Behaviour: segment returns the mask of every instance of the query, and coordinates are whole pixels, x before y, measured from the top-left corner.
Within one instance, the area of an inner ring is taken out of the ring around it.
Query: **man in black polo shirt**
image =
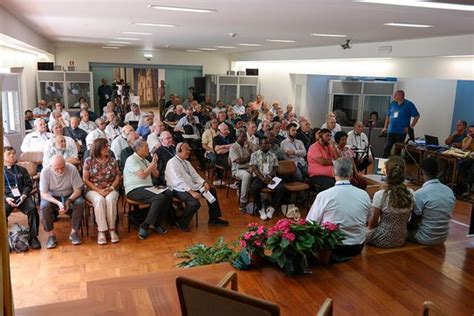
[[[235,141],[229,137],[229,126],[223,122],[218,125],[218,134],[213,139],[213,147],[216,154],[216,164],[223,167],[227,169],[230,168],[228,161],[229,153],[230,148]],[[218,180],[222,178],[222,174],[221,170],[217,169],[216,172],[216,179]]]

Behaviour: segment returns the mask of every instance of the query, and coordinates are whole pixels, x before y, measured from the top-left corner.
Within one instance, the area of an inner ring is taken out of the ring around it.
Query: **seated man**
[[[83,182],[77,168],[70,164],[65,162],[64,158],[60,156],[54,156],[51,160],[50,165],[42,169],[40,180],[41,203],[40,208],[42,213],[44,228],[48,235],[46,247],[48,249],[57,247],[57,238],[55,234],[53,220],[53,214],[56,209],[67,214],[71,217],[72,227],[69,238],[73,245],[78,245],[82,243],[78,233],[80,228],[84,211],[84,200],[81,195],[82,195]]]
[[[255,135],[257,138],[261,138],[265,137],[265,133],[270,130],[271,125],[271,121],[265,120],[263,120],[261,124],[261,128],[255,133]]]
[[[134,142],[132,146],[135,153],[128,158],[125,163],[124,174],[124,182],[125,193],[127,197],[136,201],[150,205],[146,218],[140,225],[138,235],[139,239],[144,240],[149,236],[148,230],[150,226],[154,225],[154,230],[159,234],[166,234],[167,230],[163,226],[164,221],[168,215],[171,205],[171,200],[172,196],[171,191],[167,190],[157,194],[146,189],[153,187],[152,176],[158,178],[159,174],[157,167],[158,158],[155,154],[151,162],[145,159],[149,154],[149,149],[146,141],[139,139]]]
[[[138,128],[138,126],[142,118],[145,114],[144,112],[140,111],[138,104],[134,103],[131,106],[131,111],[126,114],[125,117],[124,122],[131,125],[135,128],[134,129]]]
[[[342,158],[338,158],[334,163],[334,173],[336,177],[336,183],[334,187],[319,193],[316,198],[307,216],[306,220],[316,222],[320,225],[327,221],[337,225],[345,235],[342,245],[335,248],[332,252],[338,256],[356,256],[362,251],[366,237],[367,231],[366,225],[371,207],[371,201],[369,196],[366,192],[351,185],[350,180],[353,171],[352,166],[352,161]]]
[[[448,236],[449,232],[449,221],[453,212],[456,200],[452,190],[437,179],[438,171],[438,164],[435,158],[429,157],[420,162],[420,167],[422,172],[424,183],[422,187],[415,192],[415,207],[409,225],[408,240],[425,245],[438,245],[444,243]]]
[[[149,112],[147,113],[146,113],[139,125],[137,129],[137,133],[146,141],[148,137],[152,131],[152,127],[154,120],[154,114],[153,112]]]
[[[321,129],[325,128],[330,130],[331,131],[333,135],[337,132],[342,131],[341,124],[340,126],[337,122],[337,117],[335,113],[333,112],[329,112],[326,118],[326,122],[321,126]]]
[[[59,135],[54,138],[54,143],[52,147],[46,146],[43,156],[43,160],[42,164],[44,168],[49,165],[51,160],[54,156],[59,156],[63,157],[66,162],[75,165],[76,167],[80,165],[80,161],[78,157],[77,152],[67,147],[65,136]]]
[[[217,134],[218,126],[218,122],[216,118],[209,120],[210,124],[209,128],[205,130],[202,136],[201,143],[202,147],[205,151],[205,159],[206,157],[210,161],[210,165],[213,166],[215,165],[216,157],[216,155],[213,148],[213,138],[218,135]]]
[[[34,201],[31,195],[33,184],[28,172],[25,168],[16,165],[16,150],[12,147],[4,147],[4,186],[5,190],[4,195],[4,202],[6,215],[7,219],[15,207],[17,208],[28,217],[29,235],[30,233],[29,240],[30,248],[35,249],[40,249],[41,245],[38,239],[39,215]]]
[[[132,126],[130,125],[125,125],[122,129],[120,136],[117,136],[112,142],[110,148],[114,154],[115,158],[119,161],[121,161],[121,156],[122,150],[128,147],[127,138],[130,132],[134,131]]]
[[[121,123],[122,123],[119,116],[114,114],[114,112],[110,112],[111,114],[111,118],[106,127],[104,131],[108,139],[110,145],[112,141],[112,140],[119,136],[120,136],[122,128]]]
[[[176,152],[175,147],[173,143],[173,138],[171,134],[167,131],[163,131],[160,136],[161,145],[156,152],[158,159],[158,170],[160,173],[160,180],[166,184],[165,173],[166,166],[169,160],[175,156]]]
[[[89,115],[88,111],[81,111],[80,114],[81,121],[79,125],[79,128],[83,129],[86,133],[89,133],[97,128],[97,125],[92,121],[94,120],[90,120],[90,113]]]
[[[168,113],[165,117],[165,119],[168,124],[175,125],[180,119],[186,115],[184,112],[184,109],[182,105],[181,104],[177,104],[179,105],[176,105],[175,110]]]
[[[224,123],[220,123],[218,127],[218,134],[214,137],[213,142],[214,150],[216,154],[216,165],[226,168],[230,167],[228,162],[229,152],[230,148],[234,142],[229,135],[230,133],[228,125]],[[219,168],[216,172],[216,179],[222,179],[222,174]]]
[[[252,151],[252,152],[256,152],[259,148],[259,138],[255,135],[256,133],[257,127],[255,123],[256,122],[248,122],[247,125],[247,140]]]
[[[87,132],[86,132],[79,127],[80,122],[80,118],[75,116],[73,116],[72,118],[71,116],[70,126],[64,128],[64,135],[72,138],[76,145],[78,150],[78,153],[81,155],[85,152],[86,148],[86,142]]]
[[[150,153],[154,153],[161,146],[161,142],[159,138],[162,132],[165,131],[165,126],[163,122],[159,120],[155,120],[151,128],[151,133],[148,135],[147,140],[148,145],[150,150]]]
[[[251,189],[255,201],[256,209],[259,213],[262,220],[271,219],[274,213],[281,205],[286,189],[281,181],[272,191],[272,201],[271,206],[269,206],[265,209],[262,207],[261,194],[262,189],[266,187],[274,181],[271,180],[275,177],[277,169],[279,165],[276,155],[270,151],[270,144],[267,138],[265,137],[260,138],[260,149],[251,154],[250,165],[255,176],[252,182]]]
[[[26,134],[23,140],[21,147],[21,152],[34,152],[43,151],[46,145],[53,135],[46,131],[46,124],[45,119],[39,118],[35,120],[34,125],[35,131],[30,133]]]
[[[300,140],[296,139],[297,133],[297,124],[291,123],[287,125],[288,137],[281,142],[280,146],[281,152],[282,150],[284,160],[288,160],[293,162],[296,166],[296,172],[292,178],[296,181],[302,181],[304,177],[307,177],[308,167],[305,159],[306,155],[306,151],[304,143]]]
[[[24,127],[26,132],[29,132],[33,130],[34,122],[33,112],[30,110],[26,110],[24,114],[25,123]]]
[[[474,149],[474,125],[470,125],[468,128],[468,133],[466,138],[462,142],[462,150],[470,151],[470,155],[466,158],[459,161],[457,166],[458,170],[458,174],[461,174],[462,176],[463,195],[467,195],[470,194],[471,189],[474,179],[474,155],[473,157]]]
[[[282,141],[286,139],[288,136],[288,135],[287,131],[282,131],[281,128],[281,123],[279,122],[273,122],[272,125],[272,131],[275,136],[275,141],[273,142],[279,145],[280,145]],[[296,124],[295,125],[296,127]]]
[[[65,138],[67,151],[69,152],[71,156],[78,157],[78,147],[72,138],[68,136],[64,136],[64,130],[62,126],[63,125],[57,124],[53,126],[53,136],[45,145],[42,151],[45,153],[55,146],[55,138],[59,136],[61,136]]]
[[[309,147],[307,159],[308,167],[309,183],[320,187],[320,192],[334,186],[335,181],[334,178],[333,159],[337,159],[338,155],[331,140],[332,134],[330,130],[326,129],[320,129],[320,139]]]
[[[88,149],[89,149],[91,145],[95,140],[99,138],[103,138],[108,139],[108,138],[105,132],[106,125],[106,121],[102,118],[98,118],[95,122],[98,127],[98,128],[92,131],[87,135],[86,140],[86,145]]]
[[[354,125],[354,129],[347,134],[347,146],[353,150],[356,156],[355,156],[354,160],[356,167],[359,172],[366,169],[373,161],[372,153],[369,148],[369,143],[366,134],[363,132],[364,128],[363,122],[357,121]]]
[[[47,107],[47,102],[43,99],[41,99],[38,103],[38,107],[35,107],[33,110],[33,117],[36,119],[41,118],[45,120],[46,123],[49,119],[49,118],[51,111],[52,110]]]
[[[183,141],[189,144],[199,163],[199,169],[204,171],[206,167],[206,163],[204,155],[205,152],[201,144],[201,136],[203,132],[203,127],[200,123],[199,118],[193,115],[193,108],[189,107],[185,112],[186,116],[182,117],[178,122],[174,128],[175,134],[179,134],[176,141]]]
[[[92,121],[95,121],[98,117],[96,113],[92,111],[90,111],[89,104],[85,102],[81,102],[83,103],[80,103],[80,111],[77,112],[76,115],[77,116],[82,118],[82,112],[86,112],[88,114],[88,118]]]
[[[127,138],[127,146],[123,148],[120,154],[120,164],[122,172],[123,172],[126,161],[130,156],[134,154],[134,150],[132,148],[133,144],[140,138],[138,134],[134,131],[133,130],[128,133]]]
[[[456,127],[454,133],[449,136],[445,141],[445,144],[451,147],[460,148],[462,148],[462,144],[463,140],[467,137],[467,122],[463,120],[458,120],[456,123]]]
[[[247,135],[245,129],[241,129],[236,131],[237,136],[237,140],[231,147],[229,153],[229,159],[232,165],[232,176],[241,180],[241,190],[239,207],[242,212],[245,212],[248,201],[248,195],[250,186],[252,179],[252,173],[251,169],[249,165],[251,152],[249,148],[249,144],[247,141]]]
[[[347,145],[347,132],[341,131],[336,133],[334,137],[336,144],[335,149],[338,155],[338,159],[340,157],[351,160],[353,163],[353,174],[351,178],[351,184],[363,190],[367,188],[368,183],[357,171],[356,165],[354,160],[356,156],[354,150]]]
[[[306,150],[309,150],[310,145],[314,142],[311,125],[310,125],[309,121],[305,119],[301,119],[300,124],[300,128],[298,129],[296,138],[302,141],[304,144]],[[290,119],[288,119],[290,125]]]
[[[216,199],[212,203],[208,201],[209,213],[209,225],[228,226],[228,221],[220,219],[221,213],[216,190],[208,185],[196,171],[188,160],[191,152],[190,146],[186,143],[179,143],[176,147],[176,155],[167,162],[165,173],[165,177],[167,185],[173,192],[174,196],[186,204],[184,212],[178,219],[176,224],[179,229],[183,231],[189,231],[188,225],[193,215],[197,212],[200,207],[199,199],[202,194],[209,191]]]
[[[48,127],[51,132],[53,128],[53,127],[58,124],[62,126],[62,128],[69,126],[69,120],[65,120],[61,114],[61,112],[59,111],[53,111],[50,116],[48,123]]]

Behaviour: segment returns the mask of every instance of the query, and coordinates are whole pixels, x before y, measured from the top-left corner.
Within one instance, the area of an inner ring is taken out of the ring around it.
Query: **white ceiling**
[[[49,40],[56,46],[76,46],[91,45],[99,47],[117,37],[129,37],[141,39],[125,46],[147,49],[157,48],[188,49],[211,48],[218,46],[235,46],[235,49],[218,49],[218,51],[231,53],[235,52],[335,45],[342,43],[345,39],[309,36],[310,33],[346,34],[354,43],[384,41],[454,35],[474,33],[474,12],[419,8],[354,2],[350,0],[184,0],[177,1],[163,0],[150,1],[144,0],[2,0],[2,6]],[[150,4],[218,10],[211,13],[193,13],[155,10],[146,8]],[[382,25],[391,22],[427,24],[436,26],[431,28],[415,28],[391,27]],[[130,21],[179,25],[174,28],[169,28],[129,25]],[[121,34],[126,31],[151,32],[152,36]],[[268,43],[267,39],[295,40],[295,43]],[[258,43],[261,47],[247,47],[237,46],[238,43]],[[233,39],[228,33],[238,33]]]

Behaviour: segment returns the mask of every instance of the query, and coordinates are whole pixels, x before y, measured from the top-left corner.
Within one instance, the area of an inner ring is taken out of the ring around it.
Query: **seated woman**
[[[85,198],[93,204],[95,217],[98,227],[98,244],[103,245],[107,243],[106,232],[109,231],[111,243],[115,243],[119,242],[119,238],[116,232],[115,227],[117,212],[117,202],[119,195],[117,189],[119,185],[121,177],[119,166],[117,161],[113,156],[109,154],[109,147],[107,139],[101,138],[97,138],[92,144],[89,157],[84,161],[83,180],[86,185]]]
[[[352,185],[353,185],[363,190],[366,190],[368,183],[363,177],[358,174],[356,164],[355,166],[354,158],[356,157],[355,153],[351,148],[347,146],[347,133],[343,131],[340,131],[335,134],[334,138],[337,145],[335,148],[337,152],[339,157],[345,158],[351,160],[353,163],[353,173],[350,181]]]
[[[374,246],[382,248],[393,248],[403,246],[407,237],[407,223],[414,205],[414,192],[406,187],[404,183],[405,177],[405,163],[400,157],[392,157],[387,161],[386,166],[387,173],[386,182],[386,188],[376,192],[373,198],[372,207],[372,214],[369,220],[368,228],[369,230],[366,242]]]

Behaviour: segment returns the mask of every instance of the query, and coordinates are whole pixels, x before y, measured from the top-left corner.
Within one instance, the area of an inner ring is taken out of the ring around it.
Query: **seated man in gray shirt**
[[[58,208],[60,212],[64,212],[70,216],[72,221],[72,228],[69,238],[74,246],[82,243],[77,231],[81,228],[81,222],[84,210],[84,200],[81,195],[82,193],[83,182],[77,169],[72,164],[66,163],[62,156],[56,155],[51,158],[49,166],[43,168],[40,178],[40,183],[41,201],[40,208],[43,218],[44,229],[48,234],[48,238],[46,248],[55,248],[57,244],[57,239],[54,231],[53,218],[54,210]]]
[[[281,142],[280,147],[283,154],[283,158],[290,161],[294,162],[296,166],[296,172],[293,177],[295,181],[302,181],[304,177],[308,177],[308,169],[307,164],[305,159],[306,155],[306,149],[304,144],[300,139],[296,139],[297,133],[297,126],[294,122],[287,125],[288,137]]]
[[[451,189],[447,186],[441,183],[437,178],[439,168],[436,158],[426,158],[419,164],[422,171],[424,183],[422,187],[415,192],[415,196],[416,204],[415,209],[409,224],[408,240],[425,245],[438,245],[444,243],[448,236],[449,232],[449,221],[453,212],[455,201],[455,197]]]
[[[237,178],[241,180],[240,207],[241,212],[245,212],[248,201],[249,190],[252,180],[252,171],[249,165],[250,159],[251,154],[250,145],[247,140],[247,134],[244,128],[236,131],[237,140],[231,147],[229,153],[229,159],[232,165],[232,176]]]

